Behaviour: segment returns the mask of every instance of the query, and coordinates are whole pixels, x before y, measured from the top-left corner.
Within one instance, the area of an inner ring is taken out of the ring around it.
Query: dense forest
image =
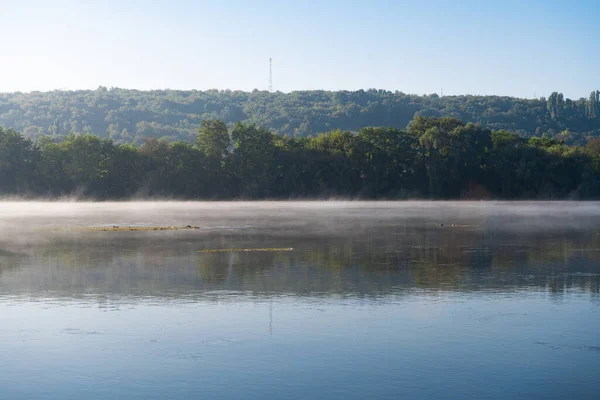
[[[448,117],[441,118],[415,117],[406,129],[387,127],[366,127],[354,132],[337,130],[311,137],[285,137],[253,124],[237,122],[231,129],[222,120],[203,120],[194,140],[169,142],[152,137],[145,138],[139,146],[89,134],[70,134],[63,138],[44,136],[34,141],[11,129],[0,129],[0,195],[51,196],[52,197],[76,195],[84,198],[111,199],[154,196],[187,199],[235,199],[351,197],[355,198],[508,199],[600,198],[600,139],[593,139],[585,146],[571,145],[549,137],[524,138],[506,130],[494,130]]]
[[[0,93],[0,126],[14,129],[35,140],[42,136],[64,137],[71,133],[92,133],[102,138],[110,138],[117,143],[133,143],[139,145],[147,137],[164,138],[169,141],[193,140],[204,119],[221,119],[231,128],[237,122],[259,125],[281,136],[306,137],[338,129],[357,132],[364,126],[387,126],[403,130],[413,118],[420,116],[442,117],[447,116],[479,124],[488,129],[514,131],[523,137],[542,136],[559,139],[569,144],[585,145],[590,137],[600,137],[600,91],[594,91],[586,98],[571,100],[556,92],[546,98],[532,99],[492,96],[439,96],[435,94],[420,96],[382,90],[336,91],[302,91],[287,93],[260,91],[184,91],[168,90],[142,91],[100,87],[96,90],[19,93]]]

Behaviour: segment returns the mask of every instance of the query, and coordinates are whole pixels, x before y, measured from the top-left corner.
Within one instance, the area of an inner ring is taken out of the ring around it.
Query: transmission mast
[[[271,92],[273,91],[272,71],[272,58],[269,58],[269,82],[268,91]]]

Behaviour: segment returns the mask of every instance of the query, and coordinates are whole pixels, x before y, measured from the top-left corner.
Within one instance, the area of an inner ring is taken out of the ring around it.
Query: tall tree
[[[230,140],[227,127],[224,122],[218,119],[214,120],[207,119],[202,121],[200,129],[195,142],[196,146],[208,159],[216,161],[220,163],[224,161],[228,153],[228,148],[230,144]]]
[[[271,195],[271,183],[274,172],[274,162],[275,148],[272,134],[264,128],[251,124],[236,123],[232,131],[231,136],[234,143],[234,148],[231,159],[231,166],[235,171],[234,177],[236,189],[236,193],[243,196],[258,197],[267,197]]]
[[[25,138],[18,133],[10,129],[5,130],[0,127],[0,193],[21,193],[30,191],[34,189],[34,174],[39,158],[39,152],[31,140]]]

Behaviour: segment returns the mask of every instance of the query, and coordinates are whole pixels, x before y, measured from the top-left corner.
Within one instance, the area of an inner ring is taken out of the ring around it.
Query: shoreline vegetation
[[[492,131],[479,125],[448,117],[439,118],[418,116],[404,130],[388,127],[365,127],[356,132],[336,130],[313,137],[283,137],[255,124],[237,123],[231,128],[222,120],[203,120],[194,141],[169,141],[146,137],[140,145],[115,143],[112,139],[86,134],[38,138],[36,142],[13,130],[0,128],[0,196],[5,198],[107,200],[148,199],[193,200],[278,200],[332,199],[389,200],[412,199],[444,200],[591,200],[600,198],[600,140],[590,141],[584,147],[546,136],[525,138],[507,130]]]

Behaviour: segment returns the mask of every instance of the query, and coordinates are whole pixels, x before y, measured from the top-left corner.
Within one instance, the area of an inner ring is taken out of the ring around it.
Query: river
[[[600,388],[600,202],[243,202],[219,203],[181,202],[6,202],[0,203],[0,399],[399,399],[466,399],[595,398]]]

